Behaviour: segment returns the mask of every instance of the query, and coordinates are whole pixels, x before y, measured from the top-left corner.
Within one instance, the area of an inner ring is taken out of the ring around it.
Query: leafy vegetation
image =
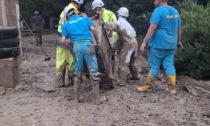
[[[183,51],[181,51],[177,54],[176,61],[176,65],[178,72],[183,72],[188,75],[194,78],[199,79],[206,79],[210,77],[210,35],[209,37],[210,30],[210,26],[209,22],[210,18],[210,4],[206,5],[206,7],[199,5],[196,3],[192,1],[188,0],[187,2],[186,0],[185,6],[180,9],[181,10],[182,28],[182,40],[184,47]]]

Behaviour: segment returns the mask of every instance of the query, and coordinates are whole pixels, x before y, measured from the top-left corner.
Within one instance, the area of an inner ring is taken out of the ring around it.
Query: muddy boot
[[[80,87],[81,85],[81,78],[77,77],[74,77],[74,88],[75,100],[77,103],[81,101],[80,97],[81,97]]]
[[[117,71],[117,79],[116,77],[117,81],[117,85],[122,87],[126,85],[127,81],[125,80],[127,79],[126,76],[127,76],[125,70],[126,72],[126,68],[128,68],[124,66],[120,66]]]
[[[137,68],[133,65],[129,65],[129,69],[132,76],[133,77],[127,78],[130,80],[140,80],[140,74],[138,72]]]
[[[127,79],[131,80],[140,80],[140,74],[136,74],[138,75],[131,75],[133,76]]]
[[[68,87],[73,85],[74,81],[73,83],[73,76],[72,75],[68,75],[68,82],[66,86]]]
[[[120,81],[118,77],[117,81],[117,85],[121,87],[125,86],[126,84],[126,82],[124,81]]]
[[[97,81],[91,80],[92,87],[94,99],[93,102],[94,100],[94,104],[98,105],[104,103],[106,101],[106,97],[104,96],[100,96],[99,82],[100,81]]]
[[[176,94],[176,76],[175,75],[173,76],[168,76],[169,80],[169,93],[173,95]]]
[[[55,82],[56,80],[56,85],[59,87],[64,87],[65,83],[64,84],[65,80],[65,69],[63,66],[62,68],[56,69],[56,78]]]
[[[136,91],[139,92],[147,92],[151,86],[155,84],[156,79],[152,76],[149,74],[148,75],[146,82],[145,81],[144,86],[140,86],[136,88]]]
[[[100,81],[99,74],[97,73],[92,73],[90,74],[91,76],[91,82],[93,93],[94,99],[94,103],[97,105],[101,104],[106,101],[106,97],[105,96],[101,97],[100,95],[99,82]]]

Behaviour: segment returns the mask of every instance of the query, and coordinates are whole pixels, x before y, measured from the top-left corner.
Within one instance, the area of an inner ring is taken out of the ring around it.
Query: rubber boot
[[[128,79],[132,80],[140,80],[140,74],[138,72],[137,68],[133,65],[129,65],[129,69],[132,76],[132,77]]]
[[[152,76],[149,74],[148,75],[146,82],[145,81],[144,86],[140,86],[136,88],[136,91],[139,92],[147,92],[151,86],[155,84],[156,79]]]
[[[126,72],[125,71],[126,67],[124,66],[120,66],[122,67],[118,68],[117,75],[118,73],[117,80],[117,85],[121,87],[125,86],[127,82],[126,81]]]
[[[74,82],[73,81],[73,75],[72,74],[68,74],[68,84],[66,85],[67,87],[72,86]]]
[[[98,105],[99,103],[100,105],[100,100],[99,102],[100,98],[99,100],[100,94],[99,85],[99,81],[97,81],[91,80],[92,87],[94,98],[94,103]]]
[[[79,77],[75,77],[74,80],[74,88],[75,100],[77,103],[81,101],[80,97],[81,95],[80,89],[81,83],[81,79]]]
[[[91,80],[92,87],[94,99],[93,102],[94,100],[94,104],[98,105],[101,104],[106,101],[106,97],[104,96],[100,96],[99,82],[100,81],[97,81]]]
[[[59,87],[64,87],[65,83],[64,84],[65,80],[65,69],[66,68],[62,67],[58,69],[56,69],[56,85]]]
[[[176,76],[174,75],[172,76],[168,76],[169,80],[169,93],[173,95],[176,94]]]

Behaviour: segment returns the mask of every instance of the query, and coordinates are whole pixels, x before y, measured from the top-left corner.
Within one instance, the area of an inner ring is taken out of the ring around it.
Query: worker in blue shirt
[[[162,65],[169,80],[169,93],[172,94],[176,94],[176,73],[174,65],[174,57],[177,46],[181,46],[181,23],[180,16],[178,12],[175,8],[172,7],[167,5],[167,0],[155,0],[154,3],[156,7],[156,8],[153,12],[150,21],[150,26],[145,37],[143,42],[140,47],[141,53],[142,51],[143,53],[147,43],[149,48],[148,60],[150,68],[150,70],[146,81],[143,86],[137,87],[136,91],[141,92],[149,91],[147,90],[155,83],[156,79],[158,76],[160,66]]]
[[[99,81],[100,81],[98,69],[98,65],[93,44],[93,38],[91,32],[91,30],[96,41],[97,43],[98,41],[98,35],[95,27],[93,23],[89,18],[85,17],[81,17],[77,15],[76,14],[74,10],[75,9],[68,6],[64,9],[64,13],[68,21],[66,22],[62,28],[62,43],[66,45],[67,45],[66,40],[69,36],[73,45],[72,53],[74,56],[74,86],[75,98],[76,102],[80,102],[81,100],[80,87],[82,79],[81,77],[83,69],[84,61],[90,73],[92,88],[93,88],[94,100],[96,104],[97,104],[101,103],[99,95],[100,95],[99,88]]]

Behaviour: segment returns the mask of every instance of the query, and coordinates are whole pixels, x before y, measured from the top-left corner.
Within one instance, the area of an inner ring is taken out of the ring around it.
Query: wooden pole
[[[3,22],[3,26],[7,26],[8,25],[7,20],[6,9],[6,5],[5,0],[2,0],[2,14]]]

